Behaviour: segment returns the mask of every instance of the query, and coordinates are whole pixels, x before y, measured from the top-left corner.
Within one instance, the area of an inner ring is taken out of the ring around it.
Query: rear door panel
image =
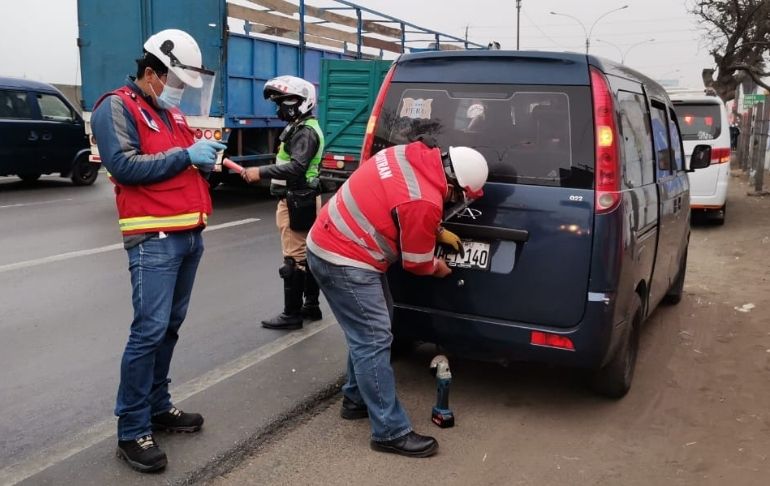
[[[513,241],[515,236],[491,239],[490,271],[455,269],[449,277],[440,279],[412,276],[395,267],[390,276],[395,301],[403,304],[483,317],[558,327],[570,327],[578,323],[584,312],[587,292],[593,224],[593,191],[573,189],[501,184],[487,184],[483,198],[451,221],[465,226],[448,226],[463,238],[480,239],[473,230],[474,225],[527,231],[526,241]]]

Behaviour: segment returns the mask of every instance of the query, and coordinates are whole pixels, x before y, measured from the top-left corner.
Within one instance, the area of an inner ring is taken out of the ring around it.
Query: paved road
[[[453,382],[450,403],[457,416],[457,427],[441,430],[430,424],[430,409],[435,400],[435,385],[426,368],[435,350],[429,346],[396,365],[399,393],[418,431],[435,435],[441,444],[438,456],[425,460],[403,458],[368,450],[368,421],[346,421],[339,419],[339,399],[323,407],[315,418],[278,437],[245,460],[239,468],[213,481],[212,486],[239,485],[351,485],[562,485],[715,485],[749,486],[768,484],[770,440],[769,385],[770,355],[770,199],[746,198],[747,185],[734,177],[730,194],[727,221],[723,227],[699,226],[693,227],[684,297],[679,305],[657,309],[643,330],[634,387],[622,401],[607,401],[588,392],[574,371],[530,366],[501,366],[452,359]]]
[[[0,470],[68,441],[91,426],[110,419],[118,380],[119,362],[131,319],[130,289],[126,255],[120,243],[111,185],[102,174],[95,185],[81,188],[55,177],[45,177],[33,186],[24,185],[15,178],[0,178],[0,343]],[[205,235],[206,249],[172,368],[173,385],[180,385],[284,335],[280,332],[264,330],[256,325],[257,319],[280,309],[282,294],[276,270],[281,258],[273,221],[274,203],[262,194],[244,188],[214,191],[215,212]]]

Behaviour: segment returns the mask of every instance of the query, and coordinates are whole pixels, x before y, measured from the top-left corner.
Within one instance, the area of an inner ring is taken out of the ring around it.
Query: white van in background
[[[727,111],[723,102],[718,96],[707,95],[702,92],[678,92],[670,89],[669,94],[676,110],[688,164],[690,156],[695,146],[701,144],[712,145],[711,165],[704,169],[688,173],[690,184],[691,209],[694,216],[700,212],[716,224],[724,224],[726,213],[730,163],[730,135]]]

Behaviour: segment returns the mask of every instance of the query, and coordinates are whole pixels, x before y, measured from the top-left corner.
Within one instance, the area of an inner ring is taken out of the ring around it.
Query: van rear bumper
[[[516,361],[537,362],[583,368],[596,369],[606,362],[625,326],[625,321],[613,326],[613,301],[588,301],[582,322],[571,328],[558,328],[458,314],[398,304],[394,305],[393,333],[395,338],[439,344],[453,354],[483,361]],[[574,344],[574,351],[530,344],[532,330],[558,334],[569,338]]]

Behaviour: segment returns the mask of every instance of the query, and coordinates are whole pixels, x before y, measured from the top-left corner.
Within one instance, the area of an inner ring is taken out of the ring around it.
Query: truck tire
[[[92,185],[98,177],[99,165],[89,162],[87,154],[77,159],[72,168],[72,172],[70,178],[75,186],[83,186]]]
[[[684,283],[686,274],[687,260],[688,251],[686,250],[680,262],[678,273],[676,278],[671,287],[667,292],[662,301],[665,305],[677,305],[682,299]]]
[[[590,385],[594,392],[609,398],[619,399],[625,396],[631,387],[639,346],[639,331],[642,320],[642,310],[641,299],[635,292],[629,314],[629,327],[611,360],[593,374]]]
[[[23,182],[28,183],[32,183],[36,181],[41,177],[41,173],[26,173],[24,174],[18,174],[18,176]]]

